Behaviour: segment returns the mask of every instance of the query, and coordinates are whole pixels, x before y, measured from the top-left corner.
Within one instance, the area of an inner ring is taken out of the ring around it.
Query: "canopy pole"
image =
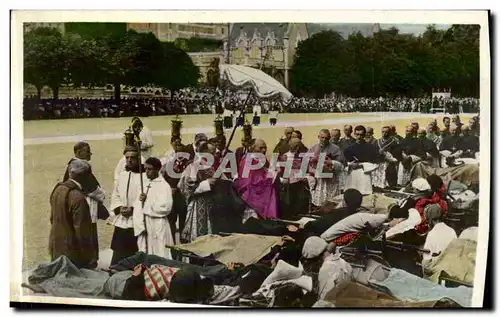
[[[249,92],[246,99],[244,103],[240,108],[240,113],[238,117],[236,118],[236,122],[233,128],[232,132],[222,155],[223,158],[226,154],[229,148],[230,143],[231,143],[234,136],[238,121],[241,117],[244,117],[244,111],[246,107],[247,102],[248,102],[250,97],[252,93],[252,89],[249,89]]]

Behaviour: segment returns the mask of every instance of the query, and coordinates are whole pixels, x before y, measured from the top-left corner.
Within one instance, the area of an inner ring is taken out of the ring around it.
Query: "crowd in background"
[[[246,95],[232,91],[224,92],[202,89],[195,91],[191,89],[178,92],[172,97],[157,96],[145,97],[125,97],[118,103],[112,98],[87,99],[83,98],[51,99],[39,99],[35,96],[26,97],[23,102],[24,120],[30,120],[74,118],[148,116],[180,114],[201,114],[222,113],[224,107],[231,109],[238,109],[245,101]],[[390,111],[407,112],[420,112],[429,113],[436,109],[446,109],[446,113],[479,113],[479,98],[456,98],[442,99],[397,97],[393,98],[353,98],[347,97],[325,98],[294,98],[288,102],[277,100],[264,101],[251,97],[247,104],[246,112],[251,113],[253,105],[258,104],[262,105],[262,114],[273,108],[282,112],[299,113],[344,112],[386,112]]]

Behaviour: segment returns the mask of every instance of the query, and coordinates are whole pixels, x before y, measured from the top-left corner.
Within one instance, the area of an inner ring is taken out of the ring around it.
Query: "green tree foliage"
[[[162,43],[151,33],[138,33],[131,30],[124,32],[120,27],[104,33],[102,26],[84,29],[93,23],[87,24],[83,23],[80,29],[73,27],[73,32],[66,33],[64,37],[57,29],[47,28],[38,28],[25,34],[24,41],[24,74],[25,82],[32,84],[37,88],[39,96],[42,88],[47,85],[53,90],[54,98],[58,98],[58,89],[63,84],[71,84],[76,87],[84,86],[89,87],[113,84],[115,88],[115,100],[119,103],[121,92],[121,85],[137,86],[158,85],[174,91],[196,84],[200,76],[199,71],[190,58],[183,50],[175,47],[173,43]]]
[[[353,96],[385,96],[396,95],[419,96],[431,93],[432,89],[452,89],[452,95],[471,96],[479,96],[479,25],[454,25],[447,30],[438,30],[431,24],[423,35],[417,36],[409,34],[400,34],[397,29],[382,30],[367,38],[359,33],[350,35],[347,39],[343,39],[338,33],[330,31],[317,33],[299,44],[291,72],[291,88],[295,94],[319,97],[332,92]]]
[[[84,39],[78,35],[71,35],[70,37],[71,41],[68,43],[72,52],[71,58],[69,62],[69,73],[72,84],[76,87],[84,86],[89,88],[97,86],[102,86],[106,84],[104,80],[103,71],[107,66],[104,57],[106,53],[106,47],[99,41],[95,39]]]
[[[309,39],[300,43],[296,51],[295,60],[292,71],[296,75],[292,84],[293,89],[298,91],[307,92],[317,98],[333,91],[338,91],[342,89],[344,84],[342,78],[346,68],[348,67],[347,62],[349,58],[345,41],[339,33],[332,31],[324,31],[314,35]]]
[[[155,74],[154,80],[154,84],[171,91],[172,98],[175,92],[186,87],[196,86],[200,77],[199,69],[193,62],[187,53],[170,42],[162,42],[163,54],[162,65]]]
[[[96,39],[100,38],[104,36],[122,36],[126,33],[127,29],[126,23],[109,23],[87,22],[73,22],[69,23],[65,23],[65,32],[69,34],[76,34],[80,36],[85,39]]]
[[[102,56],[104,68],[101,69],[100,75],[106,83],[112,83],[115,88],[115,100],[119,102],[121,93],[120,88],[122,84],[127,85],[143,86],[154,83],[154,77],[160,70],[164,57],[161,44],[157,38],[151,33],[140,33],[130,30],[122,36],[106,36],[99,41],[99,45],[101,45],[105,48]]]
[[[59,87],[68,80],[68,69],[72,51],[69,39],[63,37],[59,30],[54,28],[37,28],[25,34],[24,41],[24,81],[34,85],[37,89],[39,97],[43,86],[49,86],[53,91],[53,97],[57,99],[58,95]]]

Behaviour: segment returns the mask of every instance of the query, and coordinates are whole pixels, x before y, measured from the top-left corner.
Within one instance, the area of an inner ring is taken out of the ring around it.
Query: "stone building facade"
[[[227,37],[229,30],[228,24],[206,23],[127,23],[127,30],[132,29],[138,32],[143,32],[147,33],[151,32],[161,41],[174,41],[179,38],[185,38],[185,39],[193,37],[207,38],[212,39],[221,40]]]
[[[308,38],[308,33],[306,23],[236,23],[232,25],[229,39],[225,38],[222,54],[221,62],[226,63],[255,67],[259,67],[264,64],[263,70],[283,84],[288,88],[289,82],[289,71],[293,62],[293,58],[299,42]]]
[[[63,34],[65,33],[65,23],[56,22],[31,22],[27,23],[23,23],[23,29],[24,33],[26,33],[34,29],[43,27],[56,28]]]

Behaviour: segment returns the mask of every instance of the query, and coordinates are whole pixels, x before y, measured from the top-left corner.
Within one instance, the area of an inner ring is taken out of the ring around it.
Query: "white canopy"
[[[240,65],[220,64],[220,75],[222,79],[227,80],[235,87],[242,88],[252,87],[257,96],[261,98],[267,98],[279,95],[286,101],[293,97],[291,93],[281,84],[276,80],[262,71],[254,68]]]

